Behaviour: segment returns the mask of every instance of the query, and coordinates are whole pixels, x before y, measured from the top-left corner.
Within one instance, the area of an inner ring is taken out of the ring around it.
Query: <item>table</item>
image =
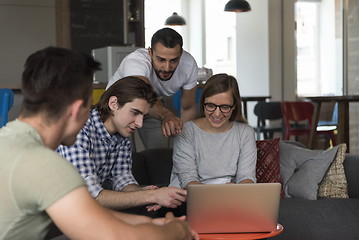
[[[277,228],[275,231],[267,233],[238,233],[218,234],[199,234],[199,236],[200,240],[242,240],[261,239],[266,238],[273,237],[279,234],[283,231],[284,227],[280,224],[277,224]]]
[[[304,97],[315,103],[315,110],[313,118],[313,122],[311,132],[309,138],[309,148],[313,148],[316,135],[316,128],[319,120],[319,116],[322,102],[338,102],[338,129],[337,142],[338,144],[342,143],[346,143],[347,147],[347,152],[349,152],[349,102],[359,102],[359,95],[346,95],[344,96],[318,96]]]
[[[247,102],[252,101],[258,101],[256,102],[262,101],[266,101],[266,99],[270,99],[272,97],[270,96],[241,96],[241,100],[243,103],[243,114],[246,119],[247,119]]]

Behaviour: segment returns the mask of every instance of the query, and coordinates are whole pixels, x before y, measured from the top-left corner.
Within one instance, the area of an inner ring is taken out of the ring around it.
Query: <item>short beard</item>
[[[164,79],[160,76],[160,72],[163,72],[161,71],[156,70],[155,65],[154,67],[153,61],[151,61],[152,67],[154,70],[158,78],[162,81],[167,81],[171,80],[172,76],[173,76],[174,71],[170,71],[170,72],[172,75],[169,79]]]

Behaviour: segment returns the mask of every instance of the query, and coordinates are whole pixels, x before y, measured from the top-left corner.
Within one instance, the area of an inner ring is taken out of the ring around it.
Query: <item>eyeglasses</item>
[[[218,107],[222,113],[229,113],[232,109],[235,106],[227,105],[218,105],[211,103],[204,103],[204,106],[206,110],[210,112],[214,112],[217,108]]]

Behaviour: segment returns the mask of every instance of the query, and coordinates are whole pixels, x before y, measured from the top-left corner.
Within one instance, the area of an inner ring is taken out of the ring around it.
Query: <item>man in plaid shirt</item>
[[[149,108],[153,106],[157,99],[157,95],[153,91],[151,86],[140,79],[136,77],[125,77],[114,84],[104,92],[99,102],[91,112],[88,120],[77,136],[75,144],[69,147],[61,145],[56,151],[73,164],[77,169],[86,182],[91,195],[101,204],[106,207],[114,209],[124,209],[147,205],[147,211],[156,211],[162,207],[175,208],[183,203],[186,198],[186,191],[180,188],[168,187],[158,188],[155,186],[140,187],[134,178],[131,171],[132,159],[132,153],[129,137],[138,128],[142,127],[144,115],[148,113]],[[110,183],[111,191],[103,187],[105,181]]]

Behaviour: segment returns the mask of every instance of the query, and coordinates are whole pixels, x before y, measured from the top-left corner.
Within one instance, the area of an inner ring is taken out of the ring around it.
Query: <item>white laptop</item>
[[[187,218],[191,227],[199,233],[224,233],[259,232],[271,232],[276,230],[280,200],[281,183],[254,183],[252,184],[195,184],[187,186]]]

